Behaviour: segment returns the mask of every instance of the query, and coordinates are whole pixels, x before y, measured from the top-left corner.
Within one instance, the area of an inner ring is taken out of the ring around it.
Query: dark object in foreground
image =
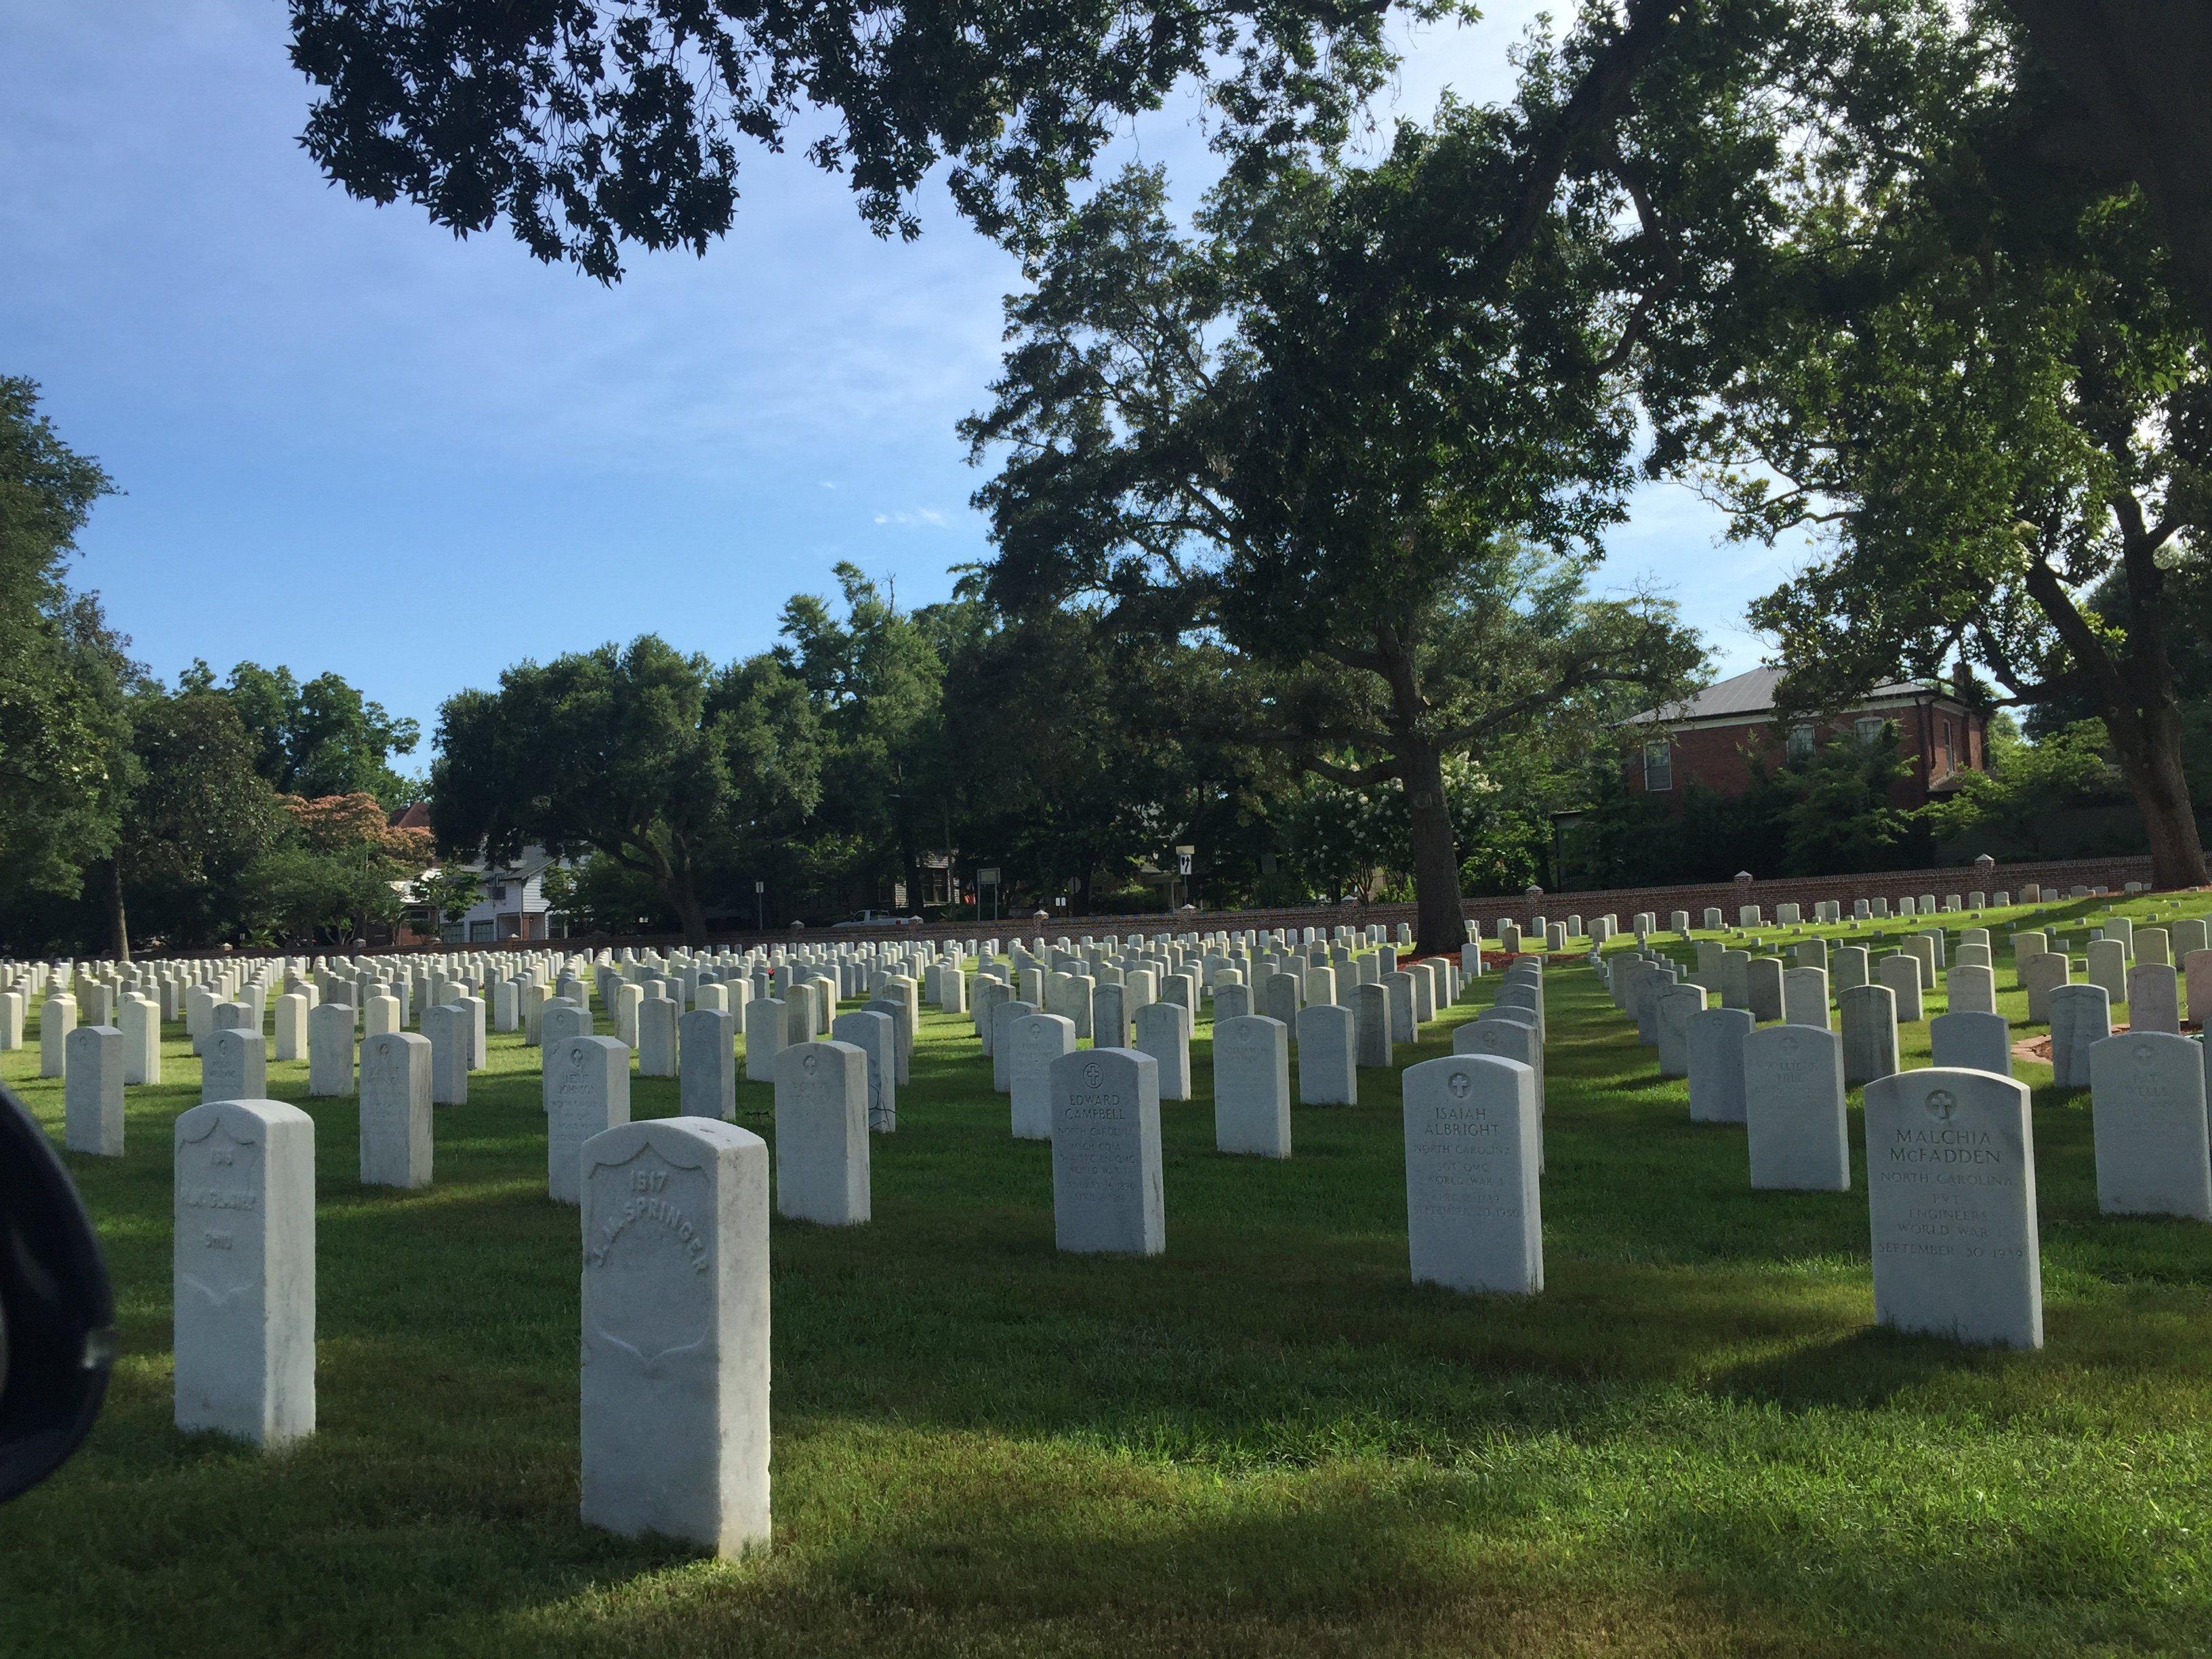
[[[58,1468],[84,1440],[103,1402],[113,1357],[113,1297],[97,1237],[69,1173],[45,1132],[13,1093],[0,1085],[0,1503],[16,1498]]]

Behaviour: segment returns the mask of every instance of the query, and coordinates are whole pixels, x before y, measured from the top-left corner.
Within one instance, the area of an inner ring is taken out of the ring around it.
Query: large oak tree
[[[1826,530],[1824,556],[1753,608],[1753,623],[1778,639],[1795,701],[1835,707],[1900,672],[1933,677],[1960,663],[2013,704],[2069,699],[2099,715],[2146,825],[2159,885],[2203,885],[2207,866],[2184,773],[2169,588],[2194,574],[2212,518],[2212,362],[2203,329],[2174,289],[2175,261],[2158,240],[2148,202],[2135,191],[2063,182],[2032,158],[2048,104],[2008,21],[1985,8],[1961,12],[1929,0],[1901,29],[1895,16],[1839,27],[1829,45],[1831,119],[1802,173],[1798,210],[1762,282],[1743,282],[1720,308],[1716,330],[1737,360],[1717,380],[1705,418],[1686,424],[1741,525],[1768,538],[1809,524]],[[2108,581],[2125,594],[2124,628],[2093,611],[2087,592]]]
[[[593,850],[652,883],[693,945],[707,941],[706,907],[714,873],[806,814],[819,796],[818,732],[804,688],[769,653],[720,669],[648,634],[624,647],[610,646],[506,670],[495,691],[466,690],[443,704],[429,805],[440,847],[450,854],[507,862],[532,842],[557,855]]]
[[[1620,517],[1633,435],[1618,374],[1637,321],[1608,306],[1609,241],[1601,198],[1542,228],[1528,255],[1498,273],[1486,247],[1518,209],[1509,171],[1492,165],[1513,130],[1504,114],[1451,107],[1436,131],[1403,128],[1388,160],[1372,169],[1291,170],[1221,186],[1188,236],[1171,222],[1158,172],[1127,172],[1064,223],[1033,264],[1034,290],[1008,301],[1010,345],[993,407],[965,428],[978,456],[1000,464],[980,496],[1000,548],[993,589],[1011,610],[1094,598],[1169,631],[1216,635],[1243,659],[1283,676],[1251,737],[1285,744],[1303,765],[1352,785],[1401,781],[1409,814],[1421,949],[1444,951],[1462,942],[1459,855],[1446,802],[1443,763],[1547,725],[1563,730],[1620,713],[1614,687],[1654,700],[1679,685],[1699,656],[1658,602],[1595,600],[1583,588],[1603,529]]]

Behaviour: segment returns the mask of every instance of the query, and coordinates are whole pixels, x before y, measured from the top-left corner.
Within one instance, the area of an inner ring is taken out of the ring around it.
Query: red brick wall
[[[1739,795],[1750,786],[1753,759],[1763,759],[1769,770],[1783,763],[1787,739],[1782,725],[1765,719],[1730,724],[1685,728],[1670,734],[1674,775],[1670,791],[1652,793],[1656,799],[1679,801],[1686,787],[1694,782],[1725,798]],[[1914,763],[1912,775],[1893,787],[1892,799],[1899,807],[1917,807],[1930,799],[1931,762],[1942,749],[1942,722],[1952,722],[1952,769],[1985,769],[1984,719],[1979,715],[1914,707],[1883,713],[1899,725],[1900,756]],[[1624,757],[1624,773],[1632,792],[1644,793],[1644,749],[1639,742]],[[1857,715],[1845,715],[1830,721],[1826,731],[1830,737],[1850,734]]]

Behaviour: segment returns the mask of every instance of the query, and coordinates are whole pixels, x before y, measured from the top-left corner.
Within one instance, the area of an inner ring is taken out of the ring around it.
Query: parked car
[[[854,917],[832,925],[840,928],[869,927],[904,926],[918,925],[922,919],[918,916],[908,916],[885,910],[865,909]]]

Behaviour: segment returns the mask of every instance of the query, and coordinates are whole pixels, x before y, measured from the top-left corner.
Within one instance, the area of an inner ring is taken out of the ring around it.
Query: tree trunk
[[[2082,670],[2121,771],[2142,816],[2153,859],[2153,886],[2166,890],[2208,884],[2207,866],[2181,761],[2181,719],[2166,641],[2167,612],[2156,555],[2162,538],[2146,532],[2140,506],[2133,496],[2120,491],[2112,503],[2126,544],[2123,564],[2130,604],[2127,656],[2118,660],[2081,613],[2050,565],[2039,559],[2027,572],[2027,588]]]
[[[665,891],[669,902],[677,914],[686,945],[695,949],[705,947],[708,941],[702,906],[697,896],[691,870],[688,866],[672,874],[665,885]]]
[[[1397,747],[1409,813],[1416,902],[1416,952],[1424,956],[1455,954],[1465,940],[1462,895],[1455,842],[1446,801],[1440,750],[1424,738],[1401,738]]]
[[[2151,853],[2153,887],[2164,890],[2212,884],[2181,762],[2179,713],[2171,705],[2136,716],[2130,711],[2111,711],[2106,720],[2120,769],[2143,818]]]
[[[897,830],[907,901],[904,908],[908,914],[921,915],[923,909],[921,871],[918,838],[910,827],[902,821]]]
[[[127,964],[131,959],[119,855],[107,860],[107,890],[106,895],[109,914],[112,957],[115,961]]]

